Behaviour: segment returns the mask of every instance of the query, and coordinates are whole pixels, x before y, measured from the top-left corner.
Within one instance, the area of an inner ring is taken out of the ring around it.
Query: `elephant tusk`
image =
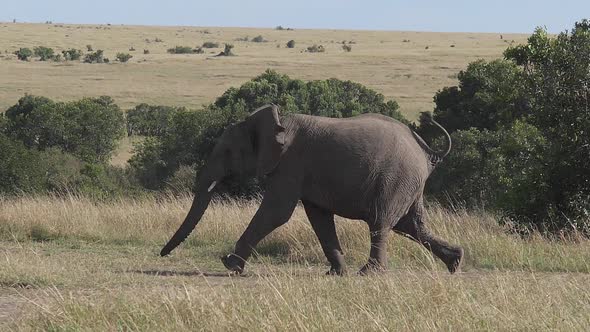
[[[211,192],[215,187],[217,183],[217,181],[213,181],[211,185],[209,186],[208,191],[209,192]]]

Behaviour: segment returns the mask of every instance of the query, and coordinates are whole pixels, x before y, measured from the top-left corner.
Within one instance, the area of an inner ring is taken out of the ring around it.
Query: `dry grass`
[[[392,234],[389,245],[390,273],[369,277],[358,277],[353,273],[366,259],[369,244],[366,226],[356,221],[338,220],[337,226],[351,274],[343,278],[323,276],[325,259],[302,210],[298,208],[290,222],[275,232],[259,246],[259,256],[249,263],[246,277],[228,277],[217,257],[230,250],[258,206],[256,202],[215,203],[209,208],[193,235],[168,258],[158,258],[157,252],[181,222],[190,204],[190,198],[130,200],[98,204],[81,198],[24,197],[0,200],[0,307],[15,312],[3,321],[6,327],[19,330],[225,330],[229,329],[270,330],[400,330],[514,330],[587,330],[590,325],[590,294],[587,288],[590,277],[590,240],[552,242],[537,236],[525,240],[508,234],[491,215],[463,212],[452,213],[437,206],[429,208],[430,223],[437,234],[464,247],[467,255],[462,274],[450,276],[442,265],[413,242]]]
[[[268,68],[305,80],[335,78],[357,81],[399,102],[402,111],[413,120],[418,112],[432,110],[432,99],[435,92],[445,86],[456,84],[456,74],[471,61],[481,58],[488,59],[500,57],[510,41],[523,42],[527,35],[505,35],[502,41],[497,34],[322,30],[281,31],[270,29],[130,26],[61,25],[0,23],[0,53],[0,64],[2,71],[0,78],[0,110],[5,109],[14,104],[25,92],[63,100],[70,100],[86,96],[111,95],[123,108],[130,108],[141,102],[197,108],[212,101],[230,87],[240,85]],[[11,53],[21,47],[49,46],[57,50],[76,48],[86,51],[86,44],[105,51],[105,55],[113,60],[118,52],[130,53],[134,57],[128,63],[103,65],[78,63],[28,62],[18,61]],[[208,49],[202,55],[174,55],[165,53],[167,49],[176,46],[199,46],[206,41],[219,42],[220,49]],[[221,51],[225,42],[234,44],[235,57],[211,57]],[[324,45],[326,53],[301,53],[312,44]],[[236,40],[247,36],[251,37],[261,35],[269,42],[257,43]],[[352,52],[342,51],[342,41],[354,41]],[[296,47],[290,50],[285,45],[291,39],[296,40]],[[143,54],[143,49],[148,49],[150,54]],[[157,37],[163,42],[153,42]],[[137,51],[127,51],[133,46]]]

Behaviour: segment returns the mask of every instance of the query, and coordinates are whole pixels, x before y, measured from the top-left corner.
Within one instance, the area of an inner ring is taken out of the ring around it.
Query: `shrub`
[[[97,50],[96,52],[90,53],[85,55],[84,60],[85,63],[100,63],[109,62],[107,58],[105,62],[105,59],[103,54],[103,50]]]
[[[217,48],[219,47],[219,43],[215,42],[207,41],[202,44],[202,48]]]
[[[131,59],[133,56],[127,53],[117,53],[116,58],[119,62],[124,63]]]
[[[39,57],[40,61],[44,61],[51,60],[54,58],[54,50],[51,48],[40,46],[34,48],[34,52],[35,56]]]
[[[88,52],[92,52],[94,51],[92,45],[89,44],[87,45],[86,46]]]
[[[263,36],[259,35],[255,37],[250,41],[258,43],[265,42],[266,42],[266,41]]]
[[[173,48],[171,48],[167,50],[168,53],[173,54],[189,54],[196,53],[194,49],[190,47],[186,46],[176,46]]]
[[[8,136],[0,133],[0,154],[3,158],[0,158],[0,193],[7,193],[11,194],[22,193],[29,193],[39,191],[44,188],[43,183],[45,176],[44,170],[40,167],[40,160],[37,152],[26,148],[23,143],[11,140]]]
[[[200,47],[199,47],[194,50],[192,51],[196,54],[203,54],[205,51]]]
[[[498,60],[490,62],[478,61],[469,65],[468,70],[459,74],[460,86],[444,89],[436,95],[435,118],[453,132],[454,151],[432,176],[432,191],[438,194],[446,192],[459,199],[468,201],[474,198],[500,212],[517,224],[532,225],[538,229],[549,231],[574,229],[590,235],[590,161],[590,136],[586,133],[590,124],[590,114],[587,108],[590,59],[587,55],[590,51],[590,22],[585,20],[576,24],[573,30],[559,34],[556,38],[550,38],[544,29],[538,28],[528,40],[528,45],[507,48],[504,56],[512,62]],[[421,126],[419,130],[429,136],[429,131]]]
[[[294,48],[295,46],[295,41],[293,40],[289,40],[286,45],[288,49],[289,48]]]
[[[352,48],[352,46],[348,45],[344,45],[343,43],[342,48],[345,52],[351,52]]]
[[[33,52],[28,48],[20,48],[19,50],[14,52],[18,59],[22,61],[28,61],[31,56],[33,56]]]
[[[74,48],[71,49],[62,51],[63,56],[66,61],[73,61],[80,60],[80,59],[82,56],[82,52],[81,50],[73,49]]]
[[[234,55],[232,51],[232,50],[234,46],[231,44],[225,44],[224,50],[223,53],[224,56],[232,56]]]
[[[143,52],[143,54],[150,54],[150,51],[148,49],[144,49]]]
[[[434,119],[443,125],[451,133],[457,130],[465,130],[471,128],[497,130],[501,127],[512,124],[515,120],[524,117],[529,111],[529,99],[524,92],[522,79],[522,71],[513,63],[503,60],[496,60],[489,62],[479,60],[469,64],[466,70],[458,74],[459,86],[445,87],[434,96],[435,108],[433,114]],[[430,140],[439,134],[438,129],[426,123],[425,127],[421,125],[418,131],[423,138]],[[424,122],[422,117],[420,123]]]
[[[6,115],[9,121],[7,131],[11,136],[23,142],[27,147],[44,150],[53,147],[57,147],[85,161],[92,162],[106,162],[124,134],[124,115],[110,97],[85,98],[78,101],[63,103],[55,103],[47,98],[28,95],[20,99],[18,103],[7,110]]]
[[[323,45],[319,45],[315,44],[313,45],[308,47],[307,50],[308,52],[313,53],[320,53],[325,52],[325,49]]]
[[[176,112],[185,110],[182,108],[177,108],[166,106],[154,106],[146,104],[141,104],[126,113],[128,135],[157,136],[162,136],[170,130],[172,123],[172,118]]]

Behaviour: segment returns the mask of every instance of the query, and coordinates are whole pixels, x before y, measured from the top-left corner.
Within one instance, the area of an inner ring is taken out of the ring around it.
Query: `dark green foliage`
[[[127,129],[128,135],[155,136],[162,136],[167,133],[171,127],[173,118],[175,113],[183,109],[165,106],[156,106],[145,104],[141,104],[126,113],[127,123]]]
[[[485,205],[500,211],[511,220],[519,224],[532,225],[539,229],[553,231],[572,228],[590,235],[590,139],[590,113],[587,108],[590,103],[590,22],[585,20],[576,24],[572,31],[559,34],[556,38],[550,38],[544,29],[537,29],[529,39],[527,45],[511,47],[504,54],[512,63],[499,60],[488,63],[480,61],[471,64],[467,70],[459,75],[460,87],[445,88],[435,96],[436,108],[433,116],[452,133],[454,150],[432,175],[430,191],[440,197],[447,195],[456,200]],[[418,129],[422,135],[430,139],[434,136],[428,126],[423,125]]]
[[[20,99],[18,103],[7,110],[6,115],[10,121],[7,130],[10,136],[23,142],[27,147],[44,150],[53,147],[58,147],[64,151],[75,155],[83,160],[91,162],[106,162],[117,145],[118,140],[122,138],[124,125],[124,115],[110,97],[86,98],[78,101],[63,103],[55,103],[47,98],[28,95]]]
[[[522,71],[512,62],[501,60],[496,60],[489,62],[479,60],[469,64],[467,69],[458,74],[459,86],[449,87],[444,88],[435,94],[434,100],[436,105],[433,115],[435,120],[442,124],[450,132],[471,128],[497,130],[502,126],[509,125],[516,119],[525,116],[529,109],[529,103],[524,91],[522,81]],[[425,119],[421,117],[419,133],[425,140],[430,140],[440,134],[437,128],[429,125],[422,125]]]
[[[103,50],[97,50],[96,52],[90,53],[85,55],[84,60],[85,63],[103,63],[105,62],[104,54]],[[108,60],[106,61],[107,63],[108,61]]]
[[[13,141],[7,136],[1,133],[0,134],[0,193],[23,193],[36,192],[43,189],[43,182],[45,177],[44,170],[38,166],[40,159],[37,152],[29,150],[20,142]]]
[[[294,40],[289,40],[286,45],[288,49],[289,48],[294,48],[296,43],[295,42]]]
[[[40,58],[39,60],[41,61],[45,61],[52,60],[54,57],[54,50],[51,48],[40,46],[34,48],[34,55]]]
[[[215,42],[207,41],[202,44],[202,48],[217,48],[219,47],[219,43]]]
[[[28,61],[31,56],[33,56],[33,52],[28,48],[20,48],[19,50],[14,52],[15,55],[17,55],[17,58],[22,61]]]
[[[188,54],[199,53],[198,50],[199,49],[194,49],[188,46],[176,46],[173,48],[171,48],[167,50],[168,53],[173,54]]]
[[[82,51],[77,49],[72,49],[74,48],[71,49],[62,51],[63,56],[66,61],[75,61],[80,60],[80,59],[82,56]]]
[[[0,152],[2,156],[0,160],[0,194],[42,193],[65,194],[79,194],[100,199],[112,197],[133,196],[141,194],[142,190],[129,171],[104,164],[94,164],[82,162],[73,156],[54,148],[44,151],[26,148],[21,142],[14,141],[0,133]]]
[[[380,113],[408,123],[398,109],[396,101],[385,101],[384,96],[357,83],[332,79],[306,82],[289,78],[274,71],[269,70],[238,88],[230,88],[220,97],[216,101],[214,105],[219,108],[228,109],[234,112],[249,112],[265,104],[274,103],[280,106],[282,114],[297,113],[333,117],[348,117],[365,113]]]
[[[127,53],[117,53],[116,58],[119,62],[124,63],[130,60],[133,56]]]

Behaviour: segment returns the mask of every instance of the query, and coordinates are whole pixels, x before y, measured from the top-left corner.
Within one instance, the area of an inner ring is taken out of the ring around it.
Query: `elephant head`
[[[198,176],[194,201],[183,223],[173,236],[160,252],[161,257],[167,255],[181,243],[192,231],[200,220],[211,199],[215,186],[224,179],[232,175],[250,176],[255,174],[260,178],[273,171],[279,163],[285,140],[284,129],[280,123],[277,106],[272,104],[260,107],[256,110],[243,121],[229,127],[225,130]]]

